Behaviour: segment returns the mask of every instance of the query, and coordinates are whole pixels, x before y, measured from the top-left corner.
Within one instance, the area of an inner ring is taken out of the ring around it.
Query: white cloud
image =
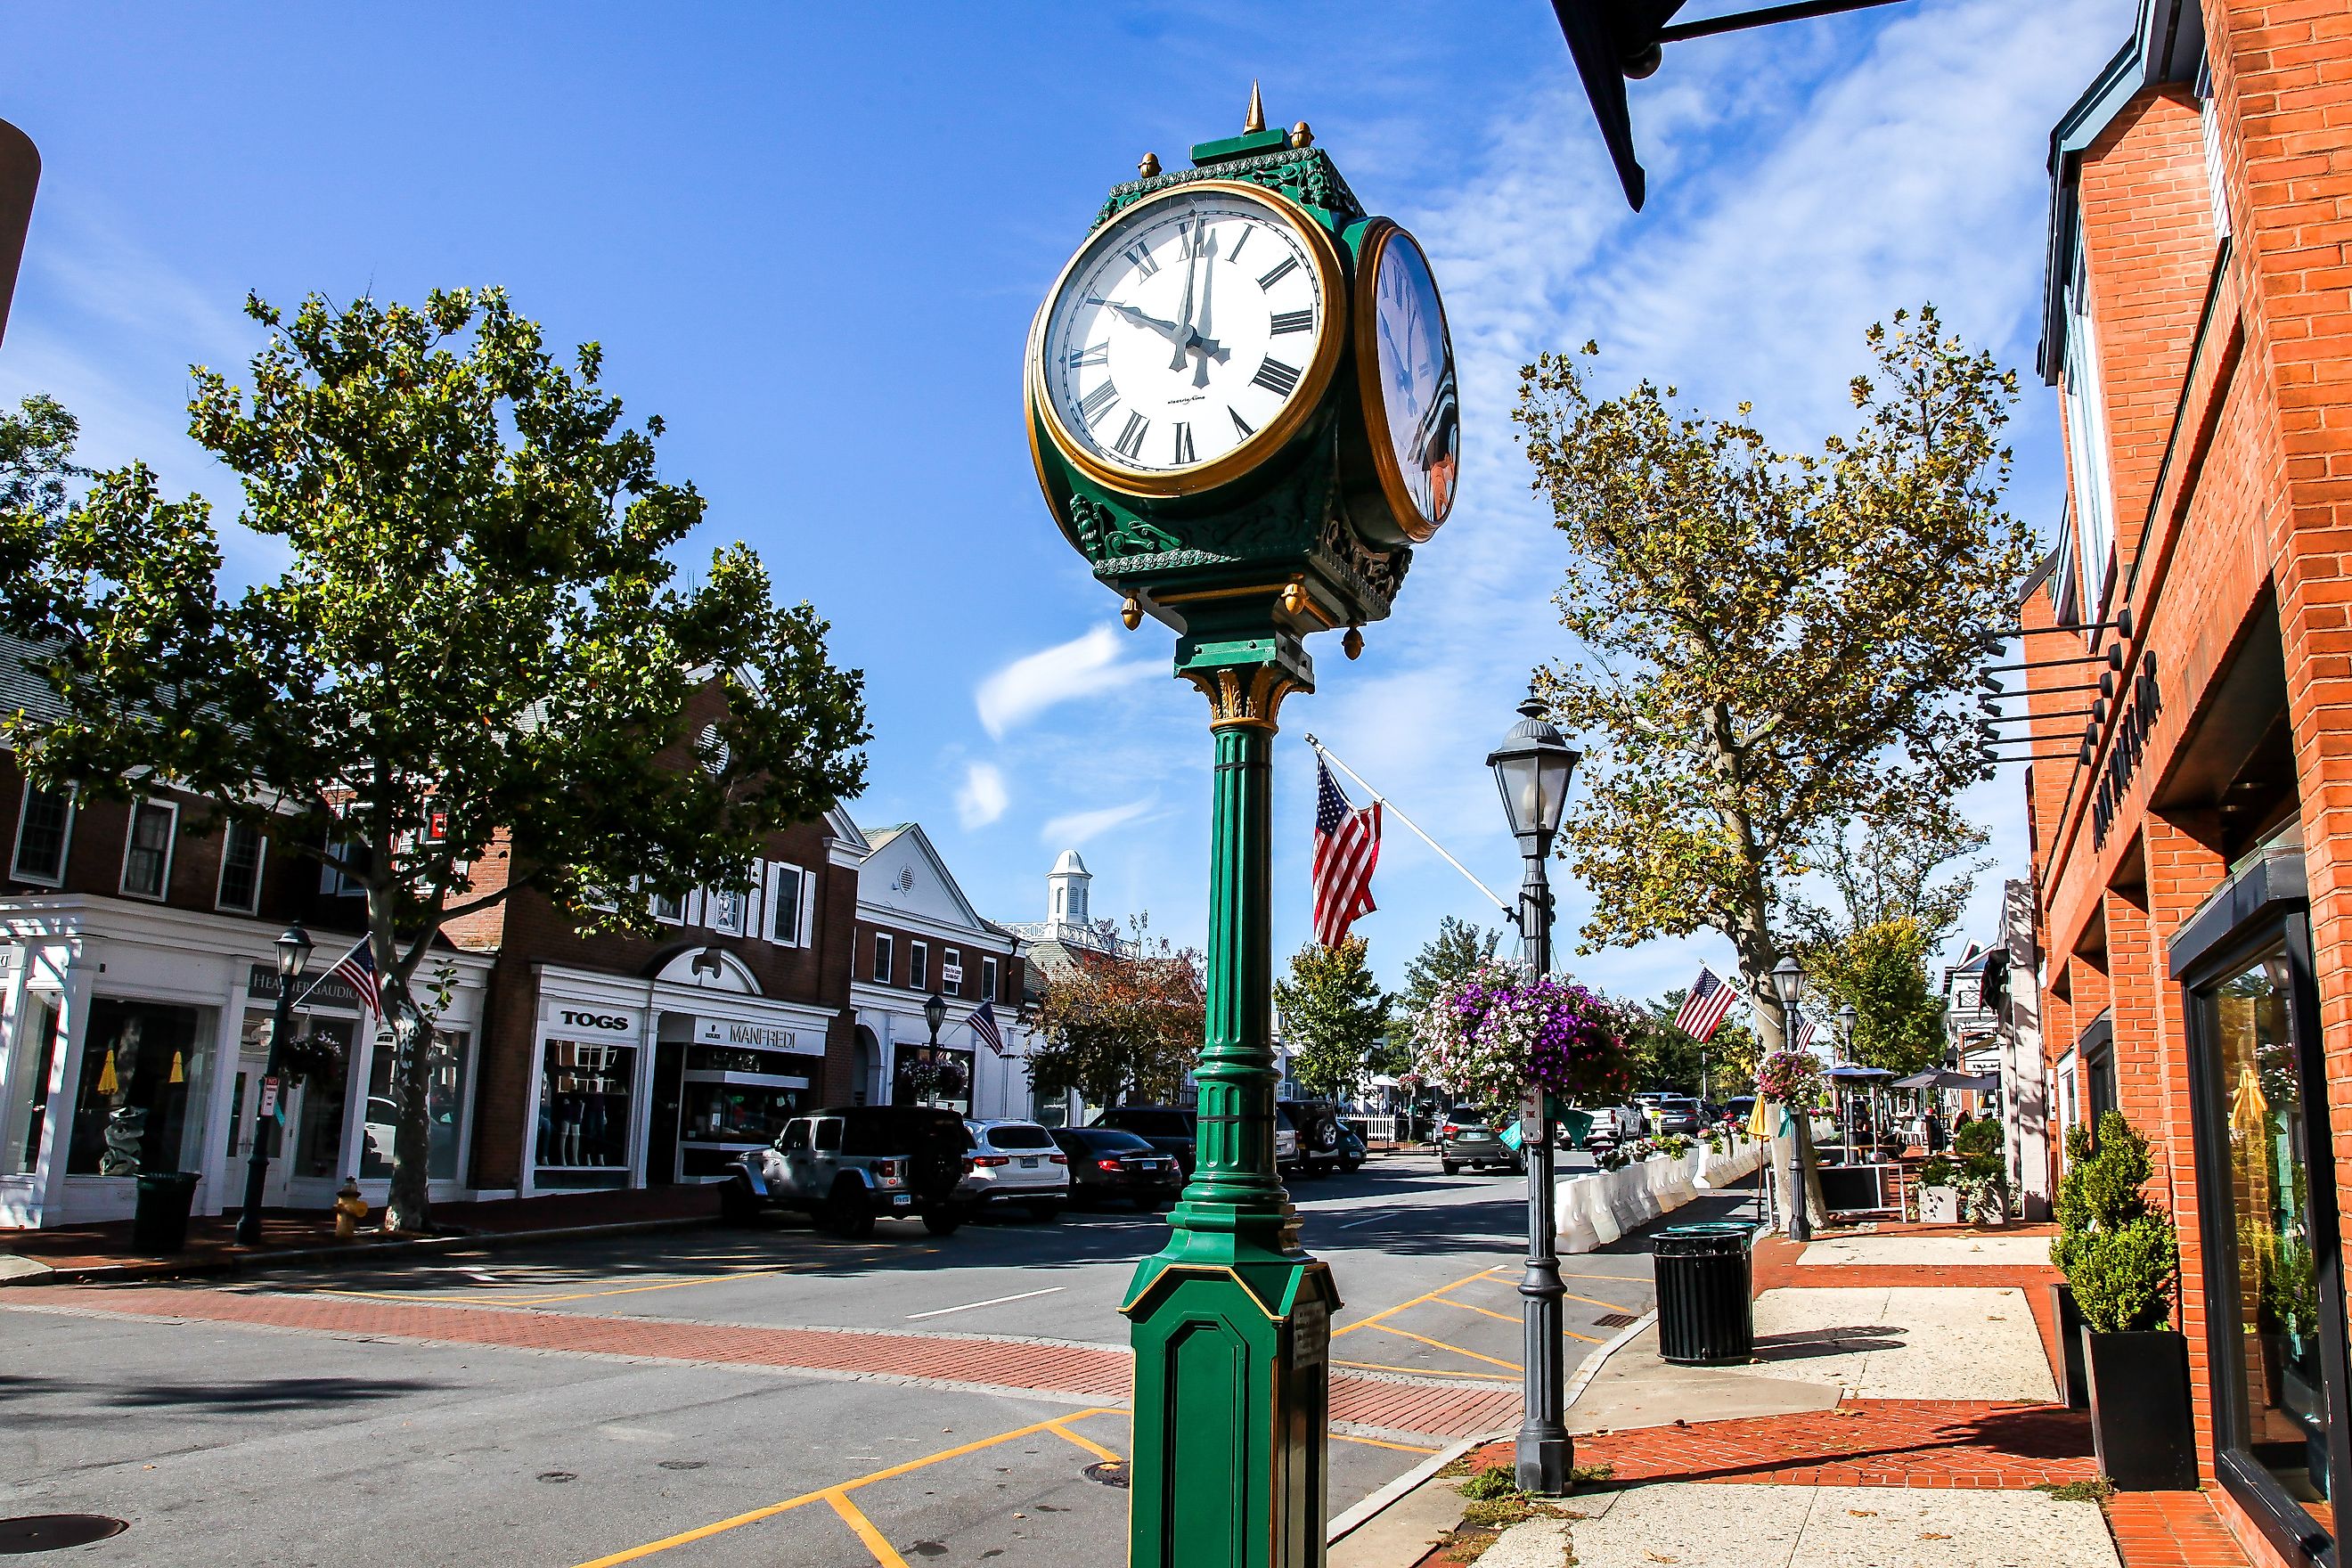
[[[975,704],[983,725],[993,738],[1055,704],[1125,687],[1164,673],[1160,661],[1148,658],[1121,661],[1119,635],[1105,625],[1075,639],[1019,658],[982,680],[975,692]]]
[[[1154,798],[1149,797],[1118,805],[1063,815],[1046,822],[1040,832],[1040,841],[1049,848],[1076,847],[1100,834],[1142,817],[1156,803]]]
[[[991,763],[976,762],[968,764],[965,779],[955,798],[960,823],[966,830],[990,825],[1003,816],[1009,805],[1009,794],[1001,770]]]

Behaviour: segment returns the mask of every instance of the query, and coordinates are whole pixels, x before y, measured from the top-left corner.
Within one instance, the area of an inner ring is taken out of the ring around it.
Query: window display
[[[59,1043],[58,1015],[53,1001],[30,992],[25,997],[16,1036],[16,1060],[8,1079],[10,1087],[5,1143],[0,1143],[0,1173],[14,1174],[31,1173],[37,1169],[46,1122],[49,1081]]]
[[[75,1100],[68,1173],[111,1176],[197,1169],[202,1153],[203,1110],[214,1049],[215,1013],[206,1010],[97,997],[92,1002]]]
[[[457,1180],[465,1092],[470,1064],[469,1036],[464,1031],[436,1031],[429,1038],[427,1069],[428,1178],[437,1181]],[[373,1057],[368,1103],[358,1173],[363,1178],[389,1178],[393,1170],[397,1116],[392,1080],[397,1056],[391,1037],[381,1037]]]
[[[635,1081],[637,1047],[600,1042],[551,1039],[545,1041],[536,1150],[539,1185],[542,1187],[615,1187],[628,1184],[632,1103]]]
[[[355,1020],[312,1016],[297,1020],[295,1036],[286,1054],[301,1078],[299,1131],[289,1172],[298,1176],[336,1181],[354,1173],[343,1165],[342,1150],[351,1057],[357,1026]]]

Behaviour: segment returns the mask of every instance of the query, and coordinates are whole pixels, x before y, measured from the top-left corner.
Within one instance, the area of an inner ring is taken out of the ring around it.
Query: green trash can
[[[1659,1235],[1654,1242],[1654,1261],[1661,1357],[1669,1363],[1699,1365],[1748,1361],[1753,1354],[1751,1234],[1748,1226],[1720,1222],[1672,1227]]]
[[[194,1194],[199,1178],[195,1173],[181,1172],[140,1173],[136,1177],[136,1198],[131,1231],[131,1250],[143,1256],[169,1256],[184,1251]]]

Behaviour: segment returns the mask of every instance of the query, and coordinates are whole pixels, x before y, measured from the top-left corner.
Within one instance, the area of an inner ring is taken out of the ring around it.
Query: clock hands
[[[1133,324],[1150,329],[1173,343],[1181,343],[1187,331],[1176,323],[1160,320],[1148,315],[1134,307],[1116,302],[1105,301],[1105,307]]]
[[[1201,247],[1205,224],[1179,223],[1179,240],[1185,247],[1187,269],[1184,294],[1178,318],[1182,329],[1182,335],[1172,337],[1173,350],[1170,365],[1171,372],[1184,369],[1186,353],[1193,336],[1192,318]]]
[[[1189,275],[1187,320],[1191,329],[1185,342],[1179,346],[1177,357],[1171,368],[1181,369],[1184,353],[1189,351],[1200,356],[1194,363],[1192,384],[1197,389],[1208,386],[1208,363],[1213,358],[1222,363],[1229,358],[1229,351],[1204,334],[1211,323],[1211,296],[1214,274],[1213,265],[1208,266],[1200,292],[1198,321],[1192,321],[1189,306]],[[1213,264],[1216,258],[1216,240],[1214,231],[1202,224],[1201,241],[1195,250],[1207,262]]]

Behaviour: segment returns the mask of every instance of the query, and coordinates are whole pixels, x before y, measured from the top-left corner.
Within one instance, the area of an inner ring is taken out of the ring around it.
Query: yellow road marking
[[[1374,1325],[1382,1331],[1410,1339],[1421,1343],[1515,1371],[1523,1371],[1519,1363],[1478,1352],[1439,1340],[1402,1330],[1387,1324]]]
[[[566,1293],[523,1296],[499,1296],[434,1294],[422,1290],[390,1292],[322,1287],[317,1293],[331,1293],[367,1299],[435,1304],[496,1306],[532,1306],[775,1276],[796,1269],[801,1265],[787,1265],[771,1268],[733,1271],[721,1274],[689,1277],[655,1283]]]
[[[1328,1435],[1334,1439],[1399,1451],[1421,1454],[1428,1454],[1437,1452],[1436,1448],[1399,1443],[1341,1433],[1334,1431]]]
[[[1573,1293],[1564,1293],[1565,1299],[1600,1307],[1614,1311],[1624,1312],[1631,1312],[1635,1310],[1621,1306],[1616,1304]]]
[[[1470,1379],[1511,1384],[1518,1383],[1520,1378],[1469,1372],[1434,1371],[1427,1367],[1412,1367],[1334,1358],[1331,1364],[1366,1370],[1409,1373],[1423,1377],[1451,1380]]]
[[[1524,1321],[1519,1315],[1502,1313],[1471,1304],[1454,1300],[1449,1298],[1441,1303],[1517,1324]]]
[[[909,1568],[907,1563],[866,1516],[852,1503],[839,1489],[831,1489],[823,1494],[825,1500],[872,1553],[880,1568]]]
[[[1412,1307],[1445,1296],[1448,1292],[1492,1274],[1494,1267],[1479,1270],[1431,1291],[1378,1312],[1346,1327],[1333,1331],[1331,1337],[1335,1339],[1368,1327],[1377,1326],[1385,1319]]]
[[[577,1568],[612,1568],[784,1513],[837,1493],[845,1500],[849,1491],[1024,1436],[1056,1429],[1059,1424],[1081,1420],[1098,1415],[1116,1413],[1116,1407],[1097,1407],[1020,1427],[861,1476],[647,1543],[579,1564]],[[896,1558],[884,1558],[885,1568]]]
[[[1050,1430],[1084,1449],[1094,1454],[1101,1460],[1124,1465],[1125,1458],[1114,1451],[1072,1430],[1056,1421],[1047,1424]]]

